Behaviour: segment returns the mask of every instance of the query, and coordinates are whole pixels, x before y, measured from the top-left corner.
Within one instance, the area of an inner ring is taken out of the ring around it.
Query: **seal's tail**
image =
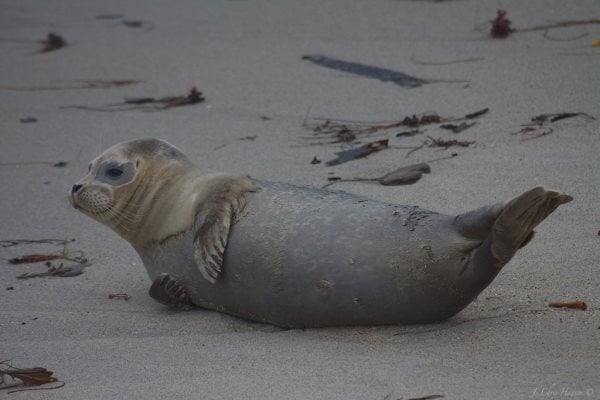
[[[542,187],[536,187],[507,202],[485,207],[456,217],[455,224],[458,229],[464,236],[483,240],[488,243],[491,254],[495,260],[494,264],[498,267],[505,265],[514,255],[518,249],[527,244],[534,234],[533,229],[539,224],[559,206],[569,202],[573,199],[571,196],[554,191],[548,190]]]

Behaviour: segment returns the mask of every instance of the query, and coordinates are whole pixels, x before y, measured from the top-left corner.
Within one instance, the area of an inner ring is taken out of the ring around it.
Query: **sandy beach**
[[[47,367],[64,386],[55,390],[0,391],[0,399],[344,399],[402,400],[438,395],[446,399],[600,399],[600,215],[597,207],[600,184],[600,46],[600,23],[545,27],[567,21],[600,19],[600,1],[475,1],[262,1],[76,1],[0,1],[0,158],[1,240],[76,239],[66,246],[72,256],[83,251],[90,264],[80,276],[18,279],[21,274],[47,272],[44,263],[10,264],[7,260],[28,254],[61,253],[62,243],[2,243],[0,253],[0,360],[17,368]],[[248,174],[255,178],[321,187],[333,178],[379,177],[397,168],[434,159],[430,172],[412,185],[384,186],[374,182],[339,182],[329,187],[389,202],[415,205],[452,215],[511,198],[539,184],[567,193],[575,198],[538,226],[534,240],[521,250],[477,300],[449,321],[426,325],[284,330],[205,310],[174,312],[155,302],[146,294],[151,282],[135,250],[112,231],[71,208],[66,196],[72,185],[86,173],[89,161],[117,142],[146,137],[162,138],[184,150],[192,161],[210,169]],[[366,157],[327,167],[339,152],[388,138],[387,147]],[[514,31],[503,39],[489,37],[490,23],[500,8],[506,10]],[[307,54],[374,67],[358,74],[317,64]],[[400,72],[423,82],[413,87],[367,75],[380,68]],[[371,130],[365,128],[427,115],[440,116],[438,123]],[[337,121],[356,137],[350,142],[341,142],[335,130],[328,134],[314,132],[327,121]],[[174,107],[170,95],[185,98],[194,86],[206,100]],[[60,35],[67,46],[43,51],[48,33]],[[585,301],[587,310],[548,307],[549,302]],[[458,134],[442,128],[442,123],[474,124]],[[487,108],[486,114],[465,120],[463,116]]]

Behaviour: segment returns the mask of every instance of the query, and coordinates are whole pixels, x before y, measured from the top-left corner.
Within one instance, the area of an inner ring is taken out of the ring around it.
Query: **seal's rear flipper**
[[[154,280],[149,292],[150,296],[162,304],[175,308],[187,310],[192,307],[185,288],[176,280],[166,273],[162,273]]]
[[[542,187],[537,187],[529,191],[508,202],[504,207],[494,224],[491,234],[491,252],[495,259],[498,260],[497,266],[501,266],[507,263],[517,250],[523,246],[531,237],[534,228],[539,224],[559,206],[569,202],[573,199],[571,196],[554,191],[547,190]]]
[[[513,257],[517,250],[527,244],[533,235],[533,229],[559,206],[569,202],[573,199],[571,196],[554,191],[547,190],[542,187],[537,187],[528,191],[508,202],[482,208],[456,217],[455,224],[461,234],[467,237],[483,240],[482,247],[490,252],[490,255],[494,258],[493,263],[498,268],[503,266]]]

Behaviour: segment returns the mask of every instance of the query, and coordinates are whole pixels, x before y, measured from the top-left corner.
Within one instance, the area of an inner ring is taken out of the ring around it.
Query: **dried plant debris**
[[[440,66],[464,63],[480,61],[484,60],[484,58],[480,57],[476,57],[460,59],[453,60],[447,61],[434,62],[428,61],[424,61],[416,60],[412,55],[410,59],[413,63],[420,65],[435,66]]]
[[[29,254],[31,255],[26,255],[10,259],[7,261],[11,264],[16,264],[33,263],[49,261],[49,260],[64,259],[64,254]]]
[[[38,273],[24,273],[15,277],[18,279],[26,279],[42,277],[72,277],[80,275],[84,273],[85,268],[89,267],[91,264],[87,262],[82,263],[78,263],[67,265],[61,263],[58,265],[54,265],[49,262],[46,263],[47,271],[42,272]]]
[[[122,23],[125,26],[130,28],[141,29],[148,31],[153,30],[155,27],[154,23],[148,21],[138,20],[123,20]]]
[[[149,21],[129,19],[124,19],[126,15],[120,14],[102,14],[95,17],[98,20],[113,20],[122,19],[121,24],[124,26],[135,29],[142,29],[146,31],[152,30],[155,28],[155,24]]]
[[[62,48],[66,46],[67,44],[63,37],[57,34],[53,33],[48,33],[46,39],[39,42],[44,46],[38,52],[43,53],[54,51]]]
[[[472,113],[466,114],[464,118],[467,119],[474,119],[479,117],[489,112],[489,108],[486,108],[482,109]]]
[[[63,106],[62,109],[78,109],[91,111],[112,112],[136,110],[145,111],[161,111],[177,107],[197,104],[205,101],[202,92],[198,91],[196,87],[192,87],[189,91],[187,95],[179,96],[170,96],[158,98],[149,97],[131,98],[127,98],[122,102],[99,107],[83,106]]]
[[[7,261],[11,264],[20,264],[45,262],[46,271],[39,273],[25,273],[16,277],[19,279],[25,279],[37,277],[53,276],[68,277],[80,275],[90,264],[83,251],[76,251],[70,252],[67,248],[68,244],[73,243],[75,239],[66,240],[58,239],[46,239],[36,240],[18,239],[16,240],[6,240],[0,241],[0,246],[5,247],[10,247],[25,244],[30,245],[47,244],[62,245],[64,249],[59,253],[37,254],[28,254],[12,258]],[[50,262],[54,260],[63,260],[70,261],[74,264],[67,265],[61,264],[55,265]]]
[[[447,117],[442,117],[435,113],[426,113],[418,115],[406,116],[403,120],[393,121],[376,122],[370,121],[353,121],[337,119],[314,118],[312,123],[303,122],[303,127],[312,131],[317,139],[325,138],[326,142],[318,142],[314,144],[326,144],[349,143],[361,138],[382,131],[402,127],[412,128],[410,130],[399,132],[396,137],[409,136],[413,136],[423,132],[417,128],[432,124],[458,122],[477,118],[489,112],[489,108],[485,108],[468,114],[461,118]],[[473,125],[461,126],[462,131],[463,130]]]
[[[237,140],[244,141],[254,141],[258,136],[256,135],[252,135],[254,136],[247,136],[238,138]]]
[[[588,114],[581,112],[564,112],[562,113],[551,113],[541,114],[531,118],[531,122],[521,125],[522,127],[519,131],[511,133],[514,135],[517,134],[523,134],[525,137],[521,140],[523,141],[535,139],[548,135],[554,131],[552,125],[556,122],[566,119],[577,117],[582,117],[591,120],[597,119]]]
[[[583,301],[571,301],[569,302],[551,302],[547,305],[550,307],[559,308],[565,308],[576,309],[585,310],[588,308],[587,304]]]
[[[132,297],[125,293],[109,293],[108,295],[108,299],[123,299],[126,301],[127,301]]]
[[[319,144],[349,143],[354,141],[359,138],[366,136],[385,130],[401,127],[417,128],[421,126],[442,122],[442,118],[435,114],[424,114],[419,116],[414,115],[406,117],[402,120],[394,122],[374,122],[352,121],[316,118],[317,123],[311,124],[304,124],[304,127],[313,131],[318,138],[325,136],[328,141]]]
[[[440,128],[452,131],[454,133],[460,133],[468,129],[476,124],[475,122],[472,123],[462,122],[459,124],[446,124],[440,125]]]
[[[495,38],[505,38],[514,31],[510,26],[512,22],[506,16],[508,11],[499,9],[497,12],[496,18],[490,21],[491,25],[490,31],[490,35]]]
[[[14,389],[7,392],[10,393],[33,389],[27,389],[27,387],[46,385],[44,384],[59,382],[59,386],[36,389],[57,389],[64,386],[65,382],[60,382],[57,378],[53,376],[53,372],[42,367],[24,368],[16,368],[4,361],[0,363],[0,390],[4,390],[23,387],[26,389]]]
[[[66,246],[68,244],[76,241],[76,239],[39,239],[35,240],[27,239],[15,239],[11,240],[0,240],[0,247],[11,247],[19,245],[44,244],[50,244]]]
[[[0,166],[14,166],[35,165],[48,165],[52,166],[56,168],[60,168],[64,167],[68,165],[68,162],[64,161],[53,162],[47,161],[27,161],[23,162],[12,162],[0,163]]]
[[[307,60],[324,67],[379,80],[383,82],[392,82],[400,86],[414,88],[431,82],[426,80],[408,75],[404,73],[393,70],[332,58],[322,55],[315,54],[302,56],[302,59]]]
[[[389,139],[384,139],[365,144],[361,146],[347,150],[335,153],[337,156],[337,158],[326,162],[325,165],[329,166],[333,166],[341,164],[356,159],[365,157],[371,154],[382,150],[388,147]]]
[[[529,28],[521,28],[519,29],[511,28],[511,22],[507,17],[507,11],[499,9],[495,19],[489,21],[491,25],[490,30],[490,36],[494,38],[505,38],[513,33],[517,33],[539,31],[547,31],[551,29],[589,25],[600,24],[600,19],[574,20],[560,22],[536,26]],[[586,36],[585,35],[574,38],[566,39],[568,40],[574,40]]]
[[[446,140],[441,138],[434,138],[428,135],[428,140],[424,143],[429,147],[441,147],[445,150],[449,148],[454,146],[463,147],[468,147],[472,144],[476,144],[476,141],[468,140],[458,140],[454,139],[450,140]]]
[[[82,251],[79,251],[71,253],[68,252],[65,245],[62,252],[57,254],[30,254],[17,257],[7,260],[11,264],[19,264],[34,263],[45,262],[53,260],[60,260],[58,259],[73,261],[79,263],[86,263],[87,261]]]
[[[126,79],[113,80],[93,79],[88,80],[75,80],[70,83],[65,83],[48,86],[14,86],[0,85],[0,89],[15,91],[42,91],[65,90],[96,89],[103,89],[126,86],[137,84],[143,82],[142,80]]]
[[[419,134],[421,134],[425,131],[418,129],[420,128],[413,128],[411,129],[406,131],[402,131],[396,134],[396,137],[406,137],[415,136]]]
[[[19,119],[20,123],[26,124],[29,123],[34,123],[38,122],[37,118],[28,116],[29,117],[23,117]]]

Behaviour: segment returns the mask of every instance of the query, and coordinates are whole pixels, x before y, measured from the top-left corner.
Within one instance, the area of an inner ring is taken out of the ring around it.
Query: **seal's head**
[[[181,179],[188,178],[191,172],[198,171],[180,150],[164,141],[156,139],[141,139],[118,144],[110,148],[90,163],[88,174],[72,187],[69,198],[72,205],[85,214],[110,227],[133,244],[141,240],[160,239],[161,229],[151,229],[163,219],[167,218],[170,210],[179,204],[178,194],[186,191],[177,187]]]

